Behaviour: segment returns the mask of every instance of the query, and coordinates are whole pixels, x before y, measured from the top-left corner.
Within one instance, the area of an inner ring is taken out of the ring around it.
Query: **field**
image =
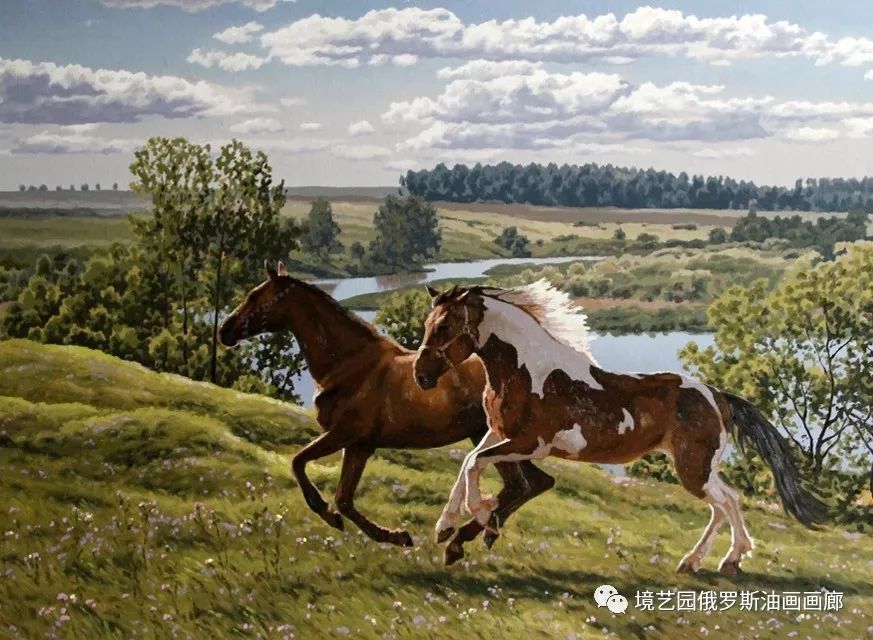
[[[374,544],[349,525],[343,533],[330,528],[307,509],[288,470],[288,454],[317,433],[311,416],[297,407],[149,370],[87,349],[10,341],[0,344],[0,496],[4,535],[0,544],[0,636],[28,638],[234,637],[251,638],[605,638],[860,638],[873,632],[873,544],[869,537],[828,529],[811,533],[787,518],[775,504],[745,502],[745,513],[758,546],[739,577],[725,578],[713,571],[729,540],[722,533],[703,572],[692,578],[675,574],[672,567],[697,539],[709,515],[704,505],[674,486],[617,477],[595,467],[548,461],[544,466],[559,479],[557,488],[528,505],[507,525],[492,552],[473,542],[465,560],[446,570],[429,533],[467,444],[426,452],[383,451],[367,469],[358,497],[359,508],[387,525],[409,527],[417,544],[409,550]],[[749,611],[737,604],[723,611],[648,611],[636,608],[636,591],[817,592],[824,588],[844,594],[840,611]],[[630,607],[622,616],[597,607],[591,595],[600,584],[612,584],[629,599]],[[338,479],[338,456],[310,465],[311,476],[327,493]]]
[[[610,208],[547,208],[524,205],[435,203],[443,232],[443,248],[438,258],[442,260],[462,260],[502,255],[493,240],[505,227],[514,225],[531,240],[533,256],[547,256],[569,253],[580,239],[598,241],[610,239],[620,225],[631,240],[643,232],[657,235],[661,240],[674,239],[684,240],[703,239],[714,226],[730,227],[738,212],[686,210],[622,210]],[[50,192],[0,192],[0,251],[32,247],[38,249],[95,246],[130,239],[122,214],[147,210],[147,203],[130,192]],[[375,237],[371,219],[381,200],[370,195],[355,196],[341,191],[332,203],[336,220],[342,229],[340,238],[347,247],[356,241],[366,244]],[[300,220],[308,213],[310,204],[304,195],[290,196],[283,213]],[[301,188],[293,192],[309,193],[313,188]],[[674,228],[689,225],[696,228]]]

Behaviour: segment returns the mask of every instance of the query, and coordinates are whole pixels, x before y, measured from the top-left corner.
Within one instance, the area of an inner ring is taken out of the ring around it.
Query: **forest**
[[[410,193],[432,201],[469,202],[493,201],[497,202],[570,207],[609,206],[625,208],[758,209],[762,210],[837,211],[860,210],[873,213],[873,178],[842,178],[798,179],[792,188],[780,186],[758,186],[753,182],[722,176],[690,175],[683,171],[677,175],[664,171],[620,167],[590,163],[581,165],[536,164],[520,165],[504,162],[494,165],[475,164],[472,168],[459,163],[450,168],[441,162],[433,170],[408,171],[400,182]]]

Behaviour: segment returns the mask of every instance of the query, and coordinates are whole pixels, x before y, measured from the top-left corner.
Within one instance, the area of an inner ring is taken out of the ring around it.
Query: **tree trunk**
[[[213,384],[217,384],[217,343],[218,317],[220,308],[222,275],[224,230],[222,226],[219,234],[218,255],[218,260],[216,272],[214,304],[213,311],[213,330],[211,338],[211,363],[210,367],[211,373],[211,380]]]

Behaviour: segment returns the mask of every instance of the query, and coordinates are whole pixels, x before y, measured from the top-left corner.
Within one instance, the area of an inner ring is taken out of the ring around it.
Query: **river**
[[[689,342],[695,342],[702,348],[713,345],[713,337],[709,334],[699,334],[677,331],[664,333],[615,335],[596,335],[591,344],[591,350],[601,367],[609,370],[644,373],[665,371],[686,372],[678,357],[679,350]],[[424,272],[388,275],[384,276],[321,280],[314,282],[340,300],[363,294],[386,291],[413,284],[445,279],[467,279],[483,277],[489,269],[498,265],[529,264],[533,265],[556,264],[577,261],[596,261],[597,257],[562,256],[553,258],[513,258],[429,264]],[[311,408],[314,386],[307,370],[294,379],[294,386],[304,406]],[[357,314],[369,322],[373,322],[375,311],[361,311]]]

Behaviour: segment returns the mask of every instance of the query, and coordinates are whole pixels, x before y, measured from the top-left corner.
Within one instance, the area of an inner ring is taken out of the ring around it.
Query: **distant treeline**
[[[794,187],[759,186],[749,181],[738,181],[729,177],[678,174],[650,169],[645,170],[593,164],[575,165],[538,164],[518,165],[505,162],[495,165],[476,165],[471,168],[460,163],[451,168],[440,162],[433,170],[408,171],[400,182],[410,193],[432,200],[460,202],[492,201],[550,206],[612,206],[626,208],[680,208],[843,211],[858,210],[873,212],[873,178],[851,179],[829,178],[797,180]]]

